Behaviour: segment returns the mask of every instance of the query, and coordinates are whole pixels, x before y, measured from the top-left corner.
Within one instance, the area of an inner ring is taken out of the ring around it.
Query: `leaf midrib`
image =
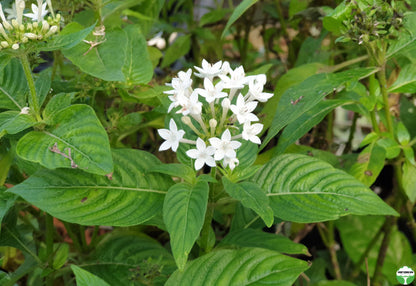
[[[4,93],[19,109],[20,111],[22,108],[18,103],[18,102],[14,100],[12,96],[5,90],[1,87],[0,86],[0,91]]]
[[[72,186],[74,185],[70,186],[45,186],[47,187],[38,186],[30,187],[30,189],[35,189],[33,190],[39,189],[43,190],[44,189],[98,189],[104,189],[109,190],[113,189],[118,190],[132,191],[143,192],[148,192],[162,194],[166,194],[167,192],[165,191],[150,189],[137,188],[127,187],[108,186],[92,185]]]

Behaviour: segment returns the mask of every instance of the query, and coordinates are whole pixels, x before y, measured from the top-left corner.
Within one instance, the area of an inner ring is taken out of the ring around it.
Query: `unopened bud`
[[[32,40],[36,40],[38,37],[36,34],[32,33],[25,33],[24,36]]]
[[[182,122],[187,125],[188,125],[192,124],[191,119],[189,116],[183,116],[182,118]]]
[[[224,109],[229,109],[230,107],[230,100],[228,98],[224,98],[221,104]]]
[[[57,21],[60,21],[61,17],[60,13],[59,15],[58,13],[56,16]]]
[[[49,37],[58,31],[58,27],[56,26],[52,26],[48,32],[45,36],[45,38]]]
[[[49,29],[50,27],[49,23],[45,21],[43,21],[42,24],[42,31],[46,33]]]
[[[217,120],[215,120],[214,118],[209,120],[209,125],[211,129],[215,129],[217,125]]]
[[[8,30],[12,30],[14,28],[9,24],[11,23],[6,22],[8,21],[3,21],[4,28]]]
[[[23,107],[21,110],[20,114],[29,114],[30,110],[30,108],[28,107]]]
[[[32,24],[30,23],[28,23],[27,26],[27,30],[31,31],[33,28]]]
[[[38,28],[38,22],[34,22],[33,24],[33,28],[36,29]]]
[[[19,24],[16,19],[12,19],[12,26],[17,29],[18,29],[20,25]]]
[[[2,24],[0,22],[0,32],[5,39],[8,40],[9,40],[9,38],[4,29]]]
[[[19,30],[23,32],[25,29],[24,25],[20,25],[19,28]]]
[[[19,49],[19,44],[16,43],[12,45],[12,49],[15,50]]]
[[[7,41],[2,41],[0,44],[3,48],[5,48],[9,47],[9,45]]]
[[[27,37],[23,37],[22,40],[23,43],[27,43],[28,42],[28,38]]]

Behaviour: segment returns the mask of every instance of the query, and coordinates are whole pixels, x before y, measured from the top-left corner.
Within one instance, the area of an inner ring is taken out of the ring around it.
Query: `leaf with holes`
[[[210,286],[225,285],[229,286],[260,285],[266,284],[277,286],[288,286],[292,285],[299,275],[308,268],[307,262],[283,255],[277,252],[266,249],[256,248],[244,248],[236,250],[220,250],[211,252],[189,263],[182,272],[178,270],[174,272],[167,282],[165,286],[182,285],[199,285]]]
[[[149,153],[137,150],[127,149],[120,150],[113,150],[114,170],[112,176],[93,175],[76,169],[72,170],[65,169],[49,170],[45,169],[37,172],[24,182],[8,190],[19,195],[32,204],[56,217],[65,221],[86,225],[99,225],[128,226],[140,224],[150,219],[161,212],[164,196],[173,182],[169,177],[161,174],[147,174],[148,169],[160,163],[158,159]]]
[[[163,218],[171,239],[171,246],[174,257],[179,269],[184,269],[188,256],[195,242],[199,235],[203,225],[207,207],[209,188],[207,182],[199,181],[193,186],[183,183],[176,184],[171,187],[166,195],[163,207]]]
[[[230,181],[225,177],[223,177],[222,180],[225,191],[233,198],[239,200],[244,206],[253,210],[260,216],[269,228],[273,223],[274,218],[273,215],[273,211],[269,205],[269,199],[261,188],[256,184],[252,182],[248,182],[234,183]]]
[[[113,168],[109,142],[106,132],[99,121],[91,107],[86,105],[72,105],[54,114],[49,121],[50,126],[42,131],[33,131],[28,133],[19,140],[16,151],[19,156],[26,160],[39,163],[44,166],[51,169],[60,168],[79,168],[90,173],[105,175],[112,172]]]
[[[116,230],[106,236],[98,245],[83,268],[106,281],[109,285],[126,286],[130,286],[132,282],[131,277],[135,274],[141,273],[145,274],[146,269],[152,269],[154,276],[153,285],[163,285],[167,278],[176,268],[174,260],[171,254],[157,241],[141,233],[130,231],[125,231]]]
[[[290,254],[297,254],[310,255],[306,246],[296,243],[292,241],[288,238],[281,235],[277,235],[273,233],[267,233],[260,230],[252,229],[248,228],[228,233],[226,237],[222,241],[221,239],[220,245],[233,245],[241,247],[257,247],[271,250],[283,253]]]
[[[26,78],[24,74],[23,68],[21,64],[18,59],[12,59],[4,69],[0,73],[0,105],[2,109],[22,110],[21,109],[26,106],[25,95],[28,91],[28,88]]]
[[[377,195],[356,179],[343,171],[337,169],[327,163],[308,156],[296,154],[285,154],[276,157],[266,164],[251,180],[259,184],[269,197],[271,206],[276,216],[284,220],[305,223],[333,220],[349,214],[366,215],[397,215],[397,212],[381,200]]]

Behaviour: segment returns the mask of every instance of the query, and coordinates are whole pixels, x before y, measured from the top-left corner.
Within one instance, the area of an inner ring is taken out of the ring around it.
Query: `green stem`
[[[64,225],[67,232],[73,243],[75,248],[81,253],[83,252],[83,251],[82,247],[79,241],[77,236],[76,235],[73,231],[71,227],[71,224],[67,223],[68,222],[63,222]]]
[[[351,124],[350,131],[348,141],[347,140],[346,146],[343,152],[345,154],[349,153],[351,150],[352,146],[352,142],[354,138],[354,136],[356,129],[356,125],[358,117],[358,113],[354,113],[352,121],[352,126]]]
[[[212,227],[211,225],[213,217],[214,209],[214,204],[212,204],[208,203],[208,205],[207,209],[203,226],[201,232],[200,242],[200,246],[203,252],[203,253],[207,253],[211,251],[214,245],[214,244],[210,243],[210,234],[212,231]]]
[[[380,85],[380,89],[382,96],[384,105],[384,109],[387,123],[387,128],[390,133],[394,136],[393,122],[392,121],[389,102],[388,97],[386,76],[385,72],[386,72],[385,62],[381,67],[380,71],[377,72],[377,77],[379,81]]]
[[[368,59],[368,55],[365,55],[363,56],[349,60],[333,66],[325,67],[321,69],[320,68],[320,72],[335,72],[351,65],[358,63],[367,59]]]
[[[336,253],[336,243],[334,237],[334,221],[330,221],[325,224],[327,228],[323,229],[322,224],[318,224],[318,230],[324,243],[326,246],[329,252],[331,261],[334,271],[336,280],[342,280],[342,277],[340,268]]]
[[[374,108],[371,112],[370,110],[370,115],[371,121],[373,128],[376,133],[380,133],[380,130],[377,122],[375,109]]]
[[[30,65],[28,58],[26,54],[21,54],[20,58],[23,68],[27,81],[29,88],[30,95],[29,104],[33,111],[34,111],[37,121],[41,121],[43,119],[40,117],[40,113],[36,92],[35,84],[34,82]]]
[[[55,230],[52,216],[46,213],[45,212],[46,230],[46,255],[49,267],[50,265],[51,267],[53,260],[53,252],[54,234],[54,230]],[[48,286],[52,286],[54,280],[53,273],[50,273],[46,278],[46,285]]]

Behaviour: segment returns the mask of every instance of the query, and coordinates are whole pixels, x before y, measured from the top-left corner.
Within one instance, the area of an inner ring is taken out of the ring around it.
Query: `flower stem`
[[[21,54],[20,58],[26,78],[28,83],[30,95],[29,102],[30,108],[34,111],[37,121],[41,121],[42,119],[40,116],[40,112],[37,98],[36,93],[35,83],[34,82],[30,65],[28,58],[26,54]]]
[[[382,96],[384,105],[384,109],[386,118],[387,126],[388,131],[394,136],[394,131],[393,126],[390,109],[389,101],[388,97],[387,84],[385,72],[386,68],[384,63],[381,67],[380,71],[377,72],[377,77],[379,81],[380,85],[380,89]]]

